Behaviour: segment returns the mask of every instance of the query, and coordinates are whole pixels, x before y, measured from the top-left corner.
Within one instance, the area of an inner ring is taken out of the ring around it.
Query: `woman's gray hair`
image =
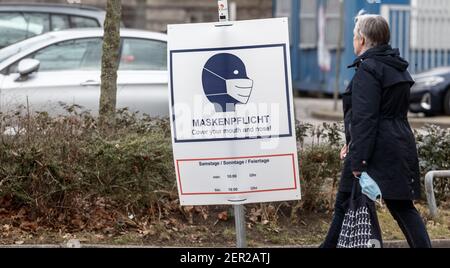
[[[355,34],[359,36],[360,38],[364,37],[366,39],[368,47],[376,47],[376,46],[389,44],[391,36],[388,22],[380,15],[368,14],[364,14],[363,15],[361,11],[355,18]]]

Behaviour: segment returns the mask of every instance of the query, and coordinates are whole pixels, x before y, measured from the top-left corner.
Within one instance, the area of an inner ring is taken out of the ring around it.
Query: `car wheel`
[[[446,90],[448,91],[447,92],[445,96],[444,103],[444,111],[446,115],[450,115],[450,88]]]

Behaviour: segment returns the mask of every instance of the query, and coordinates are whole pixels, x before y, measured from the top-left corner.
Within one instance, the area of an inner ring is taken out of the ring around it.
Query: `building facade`
[[[274,15],[280,17],[289,17],[291,30],[291,47],[293,78],[295,87],[304,91],[310,91],[328,93],[333,93],[336,83],[337,76],[339,76],[339,91],[343,92],[354,74],[354,70],[346,68],[355,58],[353,51],[353,40],[354,18],[360,10],[364,10],[368,13],[383,15],[388,21],[391,27],[392,37],[391,43],[393,47],[399,48],[403,57],[410,61],[410,73],[417,73],[441,66],[449,66],[450,62],[450,1],[444,0],[343,0],[343,32],[342,45],[338,46],[340,22],[340,0],[274,0]],[[325,32],[326,46],[331,54],[331,70],[326,72],[322,71],[318,63],[318,32],[318,10],[321,5],[325,6],[326,27]],[[336,76],[338,47],[341,47],[341,53],[340,74]]]
[[[207,22],[213,22],[218,20],[217,7],[217,0],[122,0],[123,14],[122,19],[126,27],[151,30],[153,31],[164,32],[167,30],[167,24]],[[273,8],[272,7],[273,0],[230,0],[229,3],[234,2],[237,8],[236,19],[242,20],[272,17]],[[85,5],[95,6],[106,9],[106,0],[0,0],[0,2],[53,3],[65,4],[70,3]]]
[[[383,15],[389,21],[392,32],[392,46],[399,48],[403,57],[411,63],[410,68],[410,73],[417,73],[441,66],[448,66],[450,62],[450,1],[446,0],[228,0],[236,5],[235,19],[241,20],[277,17],[289,17],[290,24],[292,73],[295,88],[305,91],[332,93],[338,83],[340,92],[344,91],[355,71],[347,68],[354,58],[352,43],[353,39],[354,18],[362,8],[368,13]],[[124,25],[128,27],[162,32],[166,32],[168,24],[205,22],[212,22],[217,21],[217,0],[122,0]],[[106,8],[106,0],[0,0],[0,2],[27,2],[58,3],[79,2],[83,5],[92,5],[102,8]],[[323,42],[319,45],[319,40],[324,40],[325,46],[331,57],[330,70],[325,70],[319,66],[319,46],[324,48]],[[337,70],[338,54],[340,54],[339,75],[336,74]],[[324,14],[325,23],[319,23],[320,14]],[[325,29],[319,29],[319,25],[325,24]],[[320,7],[324,7],[324,13],[319,12]],[[342,1],[342,21],[340,9]],[[340,35],[341,23],[343,31]],[[337,44],[340,39],[342,44]]]

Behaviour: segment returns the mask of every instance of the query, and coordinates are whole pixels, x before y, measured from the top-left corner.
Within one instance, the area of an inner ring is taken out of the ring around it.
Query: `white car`
[[[0,3],[0,48],[8,46],[34,36],[42,34],[47,32],[75,28],[82,28],[103,27],[103,23],[105,19],[106,11],[97,8],[84,5],[57,4],[41,3]]]
[[[66,113],[60,103],[70,105],[74,104],[82,106],[84,110],[89,110],[94,115],[98,114],[100,93],[102,44],[103,29],[76,29],[47,33],[21,42],[0,50],[0,112],[6,113],[15,110],[19,107],[27,107],[34,112],[45,111],[52,115],[57,115]],[[167,36],[163,34],[139,30],[121,29],[121,42],[120,61],[118,76],[117,109],[128,108],[134,112],[139,112],[154,116],[165,116],[169,115],[168,92],[167,57]]]

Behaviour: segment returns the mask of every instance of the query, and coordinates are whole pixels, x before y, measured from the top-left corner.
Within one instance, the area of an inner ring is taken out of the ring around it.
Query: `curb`
[[[343,113],[342,111],[338,112],[332,111],[330,110],[320,109],[318,110],[313,110],[310,112],[312,117],[316,119],[330,121],[342,121],[344,120]]]
[[[436,125],[442,128],[450,128],[450,117],[442,117],[418,118],[410,117],[409,120],[410,123],[413,128],[419,128],[423,127],[428,124]],[[316,119],[330,121],[342,121],[344,120],[342,112],[337,112],[329,110],[323,109],[317,109],[310,112],[312,117]]]
[[[178,247],[170,247],[149,246],[127,245],[112,245],[90,244],[80,244],[76,247],[64,244],[57,245],[0,245],[0,249],[9,249],[21,248],[25,249],[32,248],[48,249],[65,248],[89,248],[93,249],[97,248],[108,249],[110,248],[115,249],[163,249],[161,248],[170,249],[177,249]],[[400,241],[385,241],[383,244],[385,248],[409,248],[407,241],[398,240]],[[308,249],[319,248],[319,245],[312,245],[302,246],[296,245],[294,246],[279,246],[257,247],[256,249],[260,248],[275,249],[291,248],[304,249]],[[433,248],[450,248],[450,239],[444,239],[440,240],[432,240]],[[186,248],[184,247],[180,247],[178,248]]]

